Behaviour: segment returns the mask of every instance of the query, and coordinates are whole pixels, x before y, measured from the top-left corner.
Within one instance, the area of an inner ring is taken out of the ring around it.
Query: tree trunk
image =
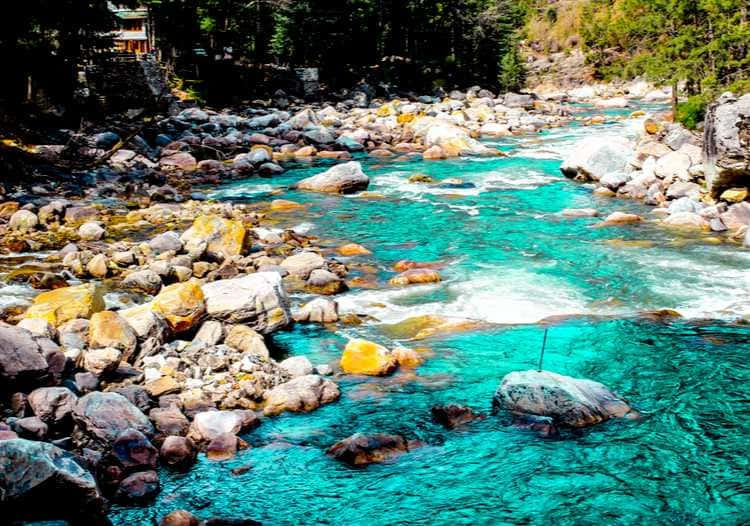
[[[677,91],[678,89],[676,81],[673,81],[671,86],[672,92],[671,99],[672,111],[673,121],[676,121],[677,117],[678,98]]]

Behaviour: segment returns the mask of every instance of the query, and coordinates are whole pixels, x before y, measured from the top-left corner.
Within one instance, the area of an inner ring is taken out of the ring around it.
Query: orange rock
[[[351,156],[348,152],[344,151],[320,151],[317,155],[321,158],[331,159],[338,160],[351,160]]]
[[[436,160],[445,159],[446,156],[441,147],[436,145],[431,147],[424,151],[422,155],[424,160]]]
[[[159,294],[155,297],[151,305],[152,310],[163,315],[171,329],[177,333],[186,331],[196,326],[205,312],[205,301],[203,292],[197,280],[192,280],[182,283],[176,283],[163,288]]]
[[[371,255],[371,252],[363,246],[356,243],[348,243],[338,248],[338,252],[343,256]]]
[[[441,276],[437,271],[429,269],[419,268],[415,268],[403,272],[391,279],[389,283],[396,286],[404,286],[414,284],[436,283],[441,281]]]
[[[377,157],[381,158],[388,157],[392,156],[394,154],[392,152],[386,149],[380,148],[381,149],[377,149],[370,151],[369,155],[373,157]]]
[[[416,350],[400,347],[393,350],[392,353],[400,367],[411,368],[417,368],[423,361],[423,359]]]
[[[442,265],[438,263],[423,262],[419,262],[403,259],[405,260],[400,260],[394,264],[393,269],[398,272],[403,272],[412,269],[422,268],[423,269],[438,269],[442,267]]]
[[[300,209],[304,208],[304,205],[290,200],[280,199],[276,199],[271,202],[270,209],[273,211],[284,211],[291,210]]]
[[[317,150],[312,146],[305,146],[300,148],[294,152],[294,157],[297,158],[313,157],[317,154]]]
[[[397,367],[397,362],[392,353],[382,346],[370,341],[359,339],[352,339],[346,346],[340,364],[343,371],[350,374],[361,374],[375,376],[383,376],[392,373]]]

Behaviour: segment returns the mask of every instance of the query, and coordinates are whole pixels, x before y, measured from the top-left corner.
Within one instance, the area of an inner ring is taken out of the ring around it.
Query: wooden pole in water
[[[546,327],[544,333],[543,341],[540,355],[538,371],[541,372],[543,368],[543,361],[546,345],[548,333],[548,327]]]

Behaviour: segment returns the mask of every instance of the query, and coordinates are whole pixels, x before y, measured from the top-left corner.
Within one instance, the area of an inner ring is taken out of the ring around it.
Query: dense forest
[[[698,106],[724,88],[747,91],[750,66],[748,8],[747,0],[562,0],[555,2],[535,0],[464,0],[445,2],[378,0],[142,0],[130,0],[129,5],[147,5],[151,10],[161,56],[177,77],[200,84],[218,73],[211,67],[220,62],[235,69],[221,72],[223,90],[233,90],[230,75],[239,69],[264,65],[319,68],[324,85],[333,89],[352,86],[363,80],[375,86],[381,83],[423,92],[475,85],[501,90],[520,90],[524,84],[524,59],[519,50],[533,38],[544,39],[545,51],[569,51],[571,46],[583,49],[601,80],[642,76],[659,83],[680,85]],[[49,102],[65,104],[73,100],[80,64],[102,57],[108,46],[106,35],[115,23],[104,0],[31,0],[15,5],[16,13],[0,21],[0,45],[6,58],[5,81],[0,88],[0,99],[17,103],[27,99],[32,87]],[[236,84],[235,91],[246,91],[247,85]]]

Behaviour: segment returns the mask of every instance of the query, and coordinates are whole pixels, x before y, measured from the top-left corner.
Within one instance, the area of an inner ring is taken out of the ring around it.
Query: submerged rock
[[[574,378],[546,371],[532,371],[515,371],[505,376],[493,399],[493,407],[505,409],[515,414],[549,417],[558,425],[576,428],[591,426],[615,417],[623,417],[634,412],[630,406],[622,399],[601,384],[590,380]]]
[[[437,405],[432,407],[431,412],[434,421],[449,429],[453,429],[457,427],[479,419],[483,419],[484,415],[474,413],[472,409],[468,407],[455,404],[449,404],[447,405]]]
[[[322,173],[302,180],[294,186],[299,189],[318,192],[331,193],[348,194],[362,190],[366,190],[369,185],[369,177],[365,175],[359,162],[353,161],[337,165]]]
[[[382,434],[366,435],[358,433],[336,443],[328,449],[327,454],[335,459],[353,466],[365,466],[370,464],[386,462],[410,450],[409,442],[401,436]]]

